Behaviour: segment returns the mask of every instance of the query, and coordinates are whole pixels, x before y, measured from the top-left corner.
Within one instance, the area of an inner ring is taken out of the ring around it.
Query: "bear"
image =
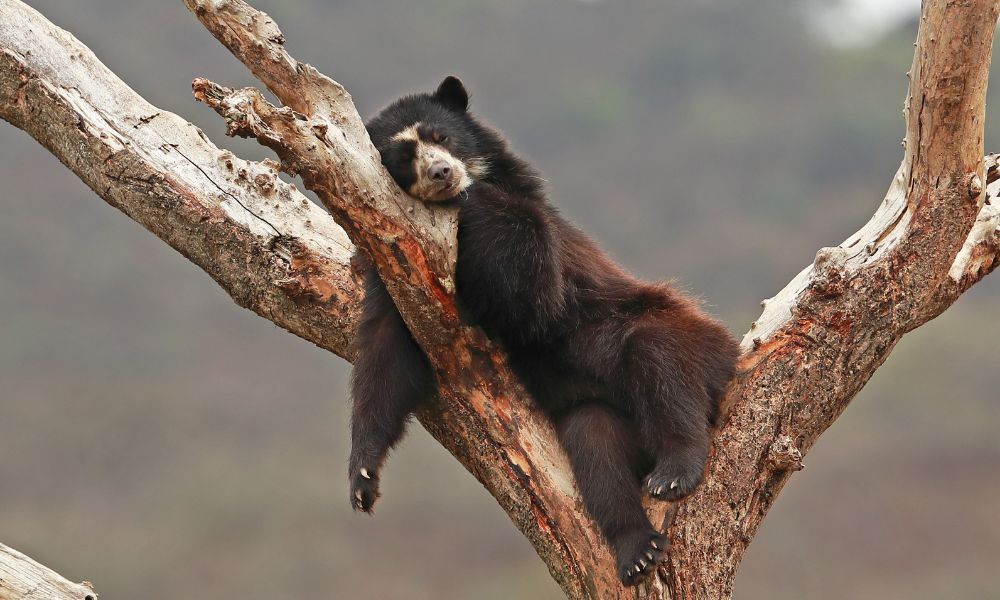
[[[388,172],[402,189],[420,201],[455,203],[459,206],[455,288],[461,315],[501,345],[516,376],[553,424],[568,458],[585,508],[614,552],[618,576],[624,585],[636,585],[656,569],[668,542],[650,523],[641,504],[642,493],[673,502],[691,494],[703,478],[721,398],[734,373],[739,346],[726,328],[669,284],[644,282],[628,274],[550,204],[539,171],[513,153],[504,136],[469,113],[469,95],[461,80],[450,75],[433,92],[408,95],[393,102],[365,124]],[[412,337],[370,260],[361,253],[356,257],[364,274],[364,297],[352,379],[352,447],[349,462],[352,507],[368,513],[379,495],[379,473],[387,454],[400,439],[411,412],[435,395],[435,383],[427,358]]]

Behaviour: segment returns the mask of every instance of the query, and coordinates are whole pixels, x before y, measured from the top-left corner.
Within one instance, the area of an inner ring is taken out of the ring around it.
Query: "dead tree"
[[[728,390],[725,421],[715,434],[708,475],[696,494],[675,506],[651,502],[647,508],[672,541],[669,557],[651,580],[635,591],[619,585],[608,550],[580,505],[566,461],[545,418],[533,407],[494,344],[459,320],[454,303],[455,212],[425,206],[403,194],[384,171],[349,95],[340,85],[285,53],[283,36],[272,19],[241,0],[184,0],[188,8],[284,105],[275,108],[255,89],[231,90],[201,79],[194,82],[195,97],[225,117],[230,134],[255,138],[275,151],[281,161],[248,162],[216,147],[193,124],[147,103],[109,70],[84,45],[18,0],[0,0],[0,117],[32,135],[101,196],[205,270],[240,305],[350,361],[360,292],[349,258],[355,245],[369,252],[413,334],[430,359],[439,385],[439,401],[419,414],[420,422],[485,486],[531,543],[569,598],[725,598],[731,596],[736,569],[774,499],[807,452],[885,360],[902,335],[938,315],[993,268],[1000,248],[1000,210],[994,203],[999,187],[996,157],[983,157],[984,105],[993,36],[1000,0],[925,0],[905,104],[906,130],[903,161],[873,218],[840,246],[819,249],[815,260],[764,305],[764,312],[745,335],[738,376]],[[0,545],[0,600],[26,599],[38,585],[52,598],[93,598],[91,587],[70,583],[22,555]],[[326,213],[276,176],[279,169],[296,175],[323,200]]]

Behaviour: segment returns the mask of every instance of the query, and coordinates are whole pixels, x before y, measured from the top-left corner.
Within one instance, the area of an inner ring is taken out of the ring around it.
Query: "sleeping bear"
[[[512,152],[503,136],[468,113],[468,93],[460,80],[448,76],[433,93],[409,95],[394,102],[365,124],[385,166],[400,187],[421,201],[459,204],[456,291],[463,315],[504,348],[512,368],[534,400],[551,419],[568,456],[585,507],[613,549],[621,582],[632,586],[654,571],[668,543],[648,521],[640,501],[643,492],[661,500],[677,500],[691,494],[702,480],[710,446],[710,434],[724,390],[734,374],[738,346],[727,330],[668,284],[642,282],[624,271],[549,203],[539,172]],[[352,506],[369,513],[378,495],[379,472],[389,450],[399,441],[411,412],[434,396],[435,384],[428,361],[409,332],[370,260],[358,255],[366,276],[363,314],[356,340],[357,355],[352,378],[352,448],[349,467]]]

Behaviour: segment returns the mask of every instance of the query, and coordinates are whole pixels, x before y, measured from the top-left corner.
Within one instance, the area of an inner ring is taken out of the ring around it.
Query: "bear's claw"
[[[686,460],[666,459],[661,459],[652,472],[644,481],[644,490],[653,497],[660,500],[674,501],[679,500],[691,494],[701,482],[704,476],[704,466],[700,461]]]
[[[374,475],[366,469],[362,468],[351,476],[351,505],[354,510],[371,514],[374,503],[380,495],[377,474]]]
[[[619,578],[624,585],[629,586],[637,585],[655,571],[664,554],[663,549],[667,546],[666,539],[661,535],[651,530],[645,531],[639,530],[619,537],[614,543],[617,558]]]

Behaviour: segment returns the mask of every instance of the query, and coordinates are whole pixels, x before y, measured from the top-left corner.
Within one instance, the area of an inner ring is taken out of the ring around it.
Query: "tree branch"
[[[410,329],[432,362],[439,387],[439,403],[417,415],[424,426],[490,491],[549,566],[550,571],[571,597],[609,598],[626,593],[618,582],[604,541],[580,506],[566,459],[546,418],[531,404],[507,366],[503,354],[477,330],[461,324],[454,302],[453,274],[455,251],[456,212],[452,209],[431,208],[404,195],[385,172],[349,97],[332,81],[290,57],[281,46],[284,38],[271,19],[241,0],[218,2],[186,0],[187,7],[288,106],[274,108],[256,90],[229,90],[200,79],[194,83],[195,95],[225,117],[231,134],[253,137],[279,154],[284,170],[301,175],[305,185],[316,193],[354,241],[371,256]],[[323,99],[336,96],[337,104]]]
[[[0,543],[0,600],[28,600],[32,598],[43,598],[47,600],[96,600],[97,596],[90,582],[74,583],[28,557]]]
[[[199,129],[177,116],[149,104],[109,70],[81,42],[20,1],[0,0],[0,117],[27,132],[49,150],[107,202],[147,228],[209,274],[240,304],[295,334],[349,359],[362,291],[348,264],[354,247],[326,211],[309,202],[296,188],[277,179],[274,164],[248,162],[214,146]]]
[[[788,475],[798,469],[801,457],[874,373],[903,334],[943,311],[957,297],[958,287],[947,274],[958,260],[965,286],[991,266],[989,247],[996,244],[986,232],[995,219],[988,209],[977,232],[970,232],[983,200],[982,129],[986,83],[997,3],[983,1],[962,3],[926,2],[915,60],[910,97],[920,101],[907,103],[908,140],[906,156],[885,200],[868,225],[839,247],[820,250],[815,262],[766,307],[765,314],[746,337],[742,371],[727,400],[732,415],[718,436],[709,476],[697,495],[684,504],[669,531],[675,544],[667,577],[675,597],[701,596],[711,589],[729,595],[736,564]],[[247,42],[259,30],[247,24],[270,21],[241,1],[226,2],[220,10],[187,0],[210,30],[262,79],[271,71],[258,55],[242,58],[242,48],[259,47],[262,41]],[[233,108],[247,116],[235,132],[252,136],[275,148],[275,140],[252,126],[269,118],[258,113],[259,103],[238,104],[236,97],[251,92],[219,93],[231,99],[222,113],[234,123]],[[287,137],[282,159],[294,166],[306,153],[289,148]],[[977,252],[975,261],[962,259],[958,253],[966,238]],[[271,52],[267,60],[287,62],[281,52]],[[424,346],[433,359],[439,347]],[[975,268],[976,275],[964,276],[965,268]],[[396,296],[397,303],[405,311],[405,299]],[[661,591],[644,590],[649,598]],[[411,328],[421,326],[408,318]]]
[[[949,271],[950,280],[942,283],[935,301],[941,304],[952,301],[991,272],[996,266],[997,259],[1000,254],[1000,203],[996,200],[1000,189],[1000,156],[993,154],[987,156],[984,162],[986,173],[986,198],[974,225]]]
[[[997,249],[996,208],[984,204],[983,118],[992,41],[1000,3],[995,0],[924,0],[906,109],[907,135],[904,160],[886,196],[869,223],[838,247],[820,249],[815,260],[775,297],[764,302],[764,312],[744,339],[740,373],[728,392],[729,418],[715,439],[715,452],[706,481],[694,496],[682,504],[670,532],[675,545],[670,564],[675,598],[730,596],[736,569],[746,548],[785,482],[822,432],[830,426],[887,357],[902,335],[941,313],[966,289],[992,269]],[[968,260],[959,254],[968,239]],[[980,227],[972,228],[981,213]]]
[[[1000,241],[995,158],[985,174],[982,162],[983,107],[992,36],[1000,0],[925,0],[907,107],[907,144],[903,163],[882,205],[868,224],[838,247],[821,249],[815,261],[771,301],[745,339],[740,373],[727,395],[728,418],[718,433],[706,483],[678,508],[668,531],[673,547],[668,564],[639,591],[626,591],[616,581],[608,552],[578,502],[568,467],[548,423],[525,399],[501,355],[479,332],[460,323],[453,300],[454,215],[430,209],[400,193],[381,167],[349,95],[336,83],[288,56],[274,21],[240,0],[184,0],[201,21],[261,79],[288,108],[274,108],[253,90],[232,91],[200,81],[195,92],[227,118],[232,132],[253,136],[276,150],[286,170],[301,174],[357,245],[371,253],[401,312],[433,363],[441,390],[440,402],[420,415],[423,425],[486,486],[533,545],[571,598],[700,598],[730,596],[737,564],[778,492],[820,434],[833,422],[905,333],[934,317],[995,266]],[[347,260],[352,248],[329,216],[275,176],[276,163],[247,163],[213,146],[194,126],[145,102],[101,64],[82,44],[17,0],[0,0],[0,116],[30,133],[111,204],[151,230],[209,273],[236,301],[298,335],[349,358],[359,292]]]

